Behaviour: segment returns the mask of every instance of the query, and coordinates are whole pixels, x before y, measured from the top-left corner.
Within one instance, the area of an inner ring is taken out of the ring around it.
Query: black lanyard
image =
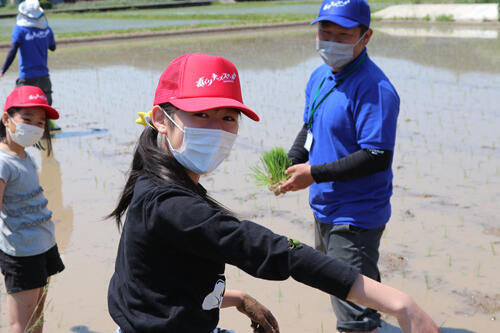
[[[347,72],[343,78],[339,79],[336,83],[323,97],[318,103],[319,104],[315,105],[316,100],[323,85],[327,77],[323,78],[323,79],[315,94],[312,104],[308,122],[307,127],[309,129],[311,128],[313,120],[313,116],[316,111],[321,104],[329,95],[332,91],[339,87],[341,83],[342,83],[361,65],[367,57],[367,55],[365,55],[360,61]]]

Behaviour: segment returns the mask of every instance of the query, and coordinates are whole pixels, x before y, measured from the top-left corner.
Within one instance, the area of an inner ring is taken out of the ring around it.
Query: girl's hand
[[[408,333],[436,333],[441,332],[439,328],[428,314],[423,311],[412,299],[408,299],[405,305],[402,310],[397,313],[396,316],[399,325],[403,332]]]
[[[279,327],[277,322],[270,310],[269,310],[252,297],[247,294],[245,294],[241,303],[236,309],[241,312],[248,316],[252,322],[251,325],[254,333],[279,333]]]
[[[363,275],[359,274],[357,278],[352,286],[346,299],[352,302],[364,305],[396,317],[399,325],[404,333],[439,333],[440,329],[434,322],[429,315],[424,312],[415,302],[410,296],[396,289],[378,282]]]

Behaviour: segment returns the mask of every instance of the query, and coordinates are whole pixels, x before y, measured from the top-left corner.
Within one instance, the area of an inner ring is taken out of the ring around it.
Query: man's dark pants
[[[379,254],[378,250],[380,242],[385,226],[374,229],[364,229],[349,225],[332,225],[320,222],[316,219],[315,224],[315,241],[316,249],[332,257],[358,268],[362,274],[380,282],[380,274],[377,265]],[[374,310],[351,302],[341,300],[331,295],[331,302],[335,313],[337,317],[337,329],[340,331],[370,331],[381,326],[380,314]]]
[[[46,96],[48,100],[48,104],[52,106],[52,89],[51,82],[49,76],[42,76],[44,77],[26,78],[18,78],[16,81],[16,87],[28,85],[33,86],[39,87],[44,93]]]

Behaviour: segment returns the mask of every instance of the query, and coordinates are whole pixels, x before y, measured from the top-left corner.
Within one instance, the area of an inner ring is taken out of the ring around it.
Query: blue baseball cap
[[[362,25],[369,28],[370,22],[370,8],[366,0],[324,0],[322,4],[317,18],[310,23],[313,24],[322,21],[330,21],[339,25],[345,28],[353,28]]]

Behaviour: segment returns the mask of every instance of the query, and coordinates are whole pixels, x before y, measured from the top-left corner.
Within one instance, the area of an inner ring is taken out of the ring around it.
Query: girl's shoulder
[[[16,160],[16,156],[13,155],[7,152],[0,148],[0,163],[3,164],[11,164]]]
[[[23,158],[12,154],[0,148],[0,163],[21,164],[28,164],[33,165],[36,169],[36,164],[30,153],[27,151],[25,151],[26,156]]]
[[[141,202],[144,204],[150,204],[154,203],[159,204],[167,204],[181,201],[193,203],[206,202],[199,194],[183,186],[166,181],[156,181],[147,176],[142,176],[137,179],[134,189],[134,192],[132,200],[137,203]]]
[[[150,176],[144,175],[138,178],[135,185],[134,191],[134,195],[137,194],[143,196],[148,194],[161,195],[162,193],[171,192],[191,194],[195,196],[196,194],[190,190],[180,185],[175,184],[167,181],[154,181]]]

